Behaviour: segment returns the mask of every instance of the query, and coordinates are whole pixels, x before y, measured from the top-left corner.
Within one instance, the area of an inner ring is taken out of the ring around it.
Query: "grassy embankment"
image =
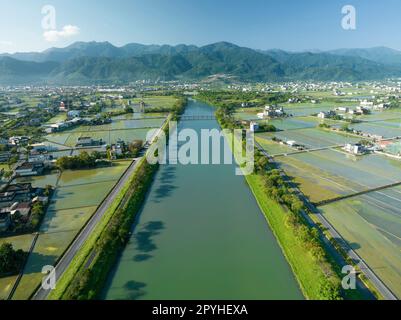
[[[101,291],[111,269],[115,263],[129,236],[131,226],[136,215],[142,205],[143,201],[150,186],[158,166],[149,164],[144,156],[140,161],[134,174],[124,186],[120,193],[116,198],[92,233],[78,252],[69,266],[57,283],[56,289],[52,291],[48,298],[54,300],[62,299],[81,300],[94,299],[98,297]],[[170,120],[175,120],[179,114],[183,112],[188,99],[180,97],[175,104],[169,117],[162,129],[168,135],[168,125]]]
[[[324,255],[319,250],[319,256],[315,257],[311,252],[311,246],[307,244],[307,239],[300,239],[300,235],[299,230],[291,225],[288,221],[291,214],[290,210],[268,195],[266,190],[264,178],[260,173],[255,173],[250,175],[246,175],[245,178],[256,200],[279,244],[299,284],[304,296],[308,299],[312,300],[329,299],[336,299],[340,298],[338,285],[339,286],[340,281],[330,266],[324,259]],[[231,137],[225,136],[231,143],[233,142]]]

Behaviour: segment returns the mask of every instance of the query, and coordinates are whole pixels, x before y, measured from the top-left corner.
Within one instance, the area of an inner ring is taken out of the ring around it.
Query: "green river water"
[[[121,299],[281,299],[304,299],[292,272],[281,251],[279,246],[243,177],[235,175],[235,165],[178,165],[161,165],[145,203],[133,227],[131,238],[109,278],[103,293],[103,298],[112,300]],[[187,115],[213,114],[214,108],[199,102],[191,101],[186,110]],[[218,128],[217,121],[181,121],[179,128],[205,129]]]

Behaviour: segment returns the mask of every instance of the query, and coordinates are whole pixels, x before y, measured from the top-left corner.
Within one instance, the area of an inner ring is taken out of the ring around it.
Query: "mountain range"
[[[200,47],[192,45],[147,45],[132,43],[121,47],[117,47],[108,42],[77,42],[65,48],[51,48],[42,52],[0,54],[0,85],[45,84],[74,85],[85,84],[121,84],[137,80],[200,80],[216,74],[225,74],[242,81],[279,81],[302,80],[337,81],[350,81],[373,80],[394,77],[401,77],[401,52],[383,47],[364,49],[342,49],[324,52],[289,52],[281,50],[255,50],[226,42],[222,42]]]

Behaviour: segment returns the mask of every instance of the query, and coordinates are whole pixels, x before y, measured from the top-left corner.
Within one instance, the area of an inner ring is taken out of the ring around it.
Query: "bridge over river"
[[[215,120],[215,116],[214,115],[206,114],[195,114],[193,115],[189,114],[185,114],[178,117],[180,121],[202,121],[211,120]]]
[[[161,165],[144,205],[132,229],[132,236],[108,280],[102,297],[106,299],[214,299],[304,299],[295,278],[279,246],[243,177],[235,175],[235,165],[196,165],[168,164]],[[189,128],[196,130],[219,128],[213,114],[216,108],[191,100],[178,125],[178,129]]]

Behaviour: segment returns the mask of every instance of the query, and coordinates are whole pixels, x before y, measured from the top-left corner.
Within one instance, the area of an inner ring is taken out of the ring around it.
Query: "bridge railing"
[[[203,120],[215,120],[215,116],[213,115],[182,115],[177,118],[180,120],[190,121]]]

